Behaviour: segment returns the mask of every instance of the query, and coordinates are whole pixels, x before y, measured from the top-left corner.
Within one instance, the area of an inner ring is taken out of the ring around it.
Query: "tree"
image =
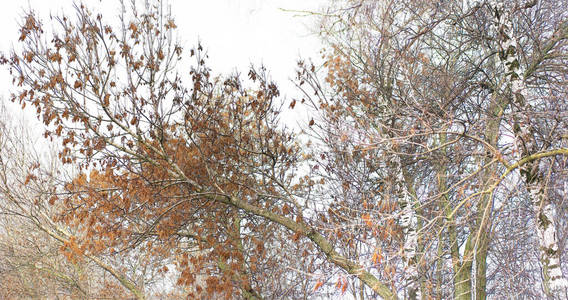
[[[62,189],[61,183],[73,169],[57,163],[55,150],[47,150],[50,146],[45,144],[38,146],[23,119],[19,120],[4,106],[0,112],[2,121],[0,128],[0,206],[2,229],[0,236],[0,264],[2,272],[2,296],[7,298],[64,296],[84,298],[113,296],[125,298],[133,294],[139,298],[143,297],[136,285],[141,284],[151,285],[153,279],[147,277],[149,273],[131,269],[121,270],[126,264],[117,267],[116,258],[105,256],[96,256],[92,254],[76,255],[79,250],[75,240],[83,232],[57,221],[60,204],[49,205],[53,194]],[[140,279],[136,276],[140,276],[144,279],[135,284],[130,278]],[[41,152],[36,149],[42,146],[45,148]]]
[[[123,6],[119,27],[113,27],[81,5],[76,7],[78,18],[56,17],[53,33],[46,33],[33,12],[27,14],[21,29],[20,45],[4,63],[10,66],[17,89],[12,100],[33,105],[47,128],[46,137],[61,143],[60,161],[79,168],[79,173],[58,192],[52,192],[52,202],[62,206],[58,220],[82,234],[73,238],[74,255],[111,256],[116,253],[141,255],[154,263],[147,266],[165,271],[175,261],[179,284],[187,287],[188,296],[242,297],[250,299],[326,295],[335,283],[339,293],[351,292],[354,298],[478,298],[508,296],[503,289],[516,275],[495,269],[499,264],[521,262],[523,279],[533,287],[520,292],[525,297],[562,297],[567,285],[560,267],[564,226],[553,210],[564,211],[565,156],[566,108],[564,87],[567,27],[554,3],[540,2],[512,5],[492,2],[394,1],[347,1],[324,17],[324,33],[332,48],[323,71],[308,63],[299,64],[298,85],[306,97],[286,103],[289,108],[305,103],[311,112],[306,136],[297,136],[279,118],[284,107],[276,84],[270,81],[263,68],[252,68],[245,79],[236,76],[215,76],[206,64],[207,56],[200,44],[186,54],[173,38],[176,25],[163,2],[133,2]],[[188,85],[177,63],[185,57],[195,59]],[[534,266],[542,266],[542,281]]]
[[[559,229],[560,223],[555,213],[555,205],[562,205],[563,192],[557,187],[567,179],[562,174],[566,152],[561,136],[566,132],[563,77],[566,71],[561,62],[566,56],[566,23],[556,6],[561,4],[555,1],[508,2],[488,1],[455,2],[423,1],[345,1],[324,16],[322,33],[334,49],[328,56],[326,80],[332,91],[327,90],[314,71],[308,66],[299,74],[308,102],[320,116],[320,124],[314,130],[326,147],[328,160],[322,160],[322,175],[333,179],[344,192],[340,203],[345,217],[339,224],[352,224],[355,216],[381,226],[393,218],[400,220],[380,229],[392,234],[383,236],[380,242],[369,238],[360,257],[383,253],[402,277],[397,282],[411,299],[427,295],[442,298],[451,297],[444,291],[453,290],[453,298],[486,298],[487,292],[498,293],[488,282],[487,270],[502,261],[533,262],[532,253],[539,251],[543,291],[549,297],[565,297],[567,282],[561,270]],[[511,235],[512,231],[526,237],[538,247],[522,241],[515,258],[498,256],[497,249],[505,242],[520,241]],[[507,223],[502,217],[526,205],[532,202],[532,214],[523,213],[519,223]],[[494,271],[491,284],[514,281],[517,275],[505,274]],[[542,295],[540,289],[531,290],[524,287],[524,295]],[[532,287],[541,277],[532,273],[530,280]],[[534,272],[526,262],[520,272]],[[534,232],[527,233],[526,224],[530,224]],[[487,261],[490,253],[495,260]]]
[[[174,22],[163,3],[132,2],[130,6],[122,3],[124,11],[118,31],[104,23],[101,15],[94,16],[82,5],[76,7],[79,18],[74,22],[64,16],[54,19],[59,26],[47,43],[41,24],[30,11],[21,29],[21,52],[13,55],[8,61],[15,75],[15,83],[22,88],[14,98],[35,106],[48,129],[45,136],[61,142],[60,160],[65,164],[78,165],[81,172],[65,186],[65,192],[52,201],[64,205],[60,220],[86,233],[77,242],[80,254],[108,255],[133,249],[153,257],[175,258],[180,274],[178,283],[189,286],[190,295],[208,294],[229,297],[236,293],[248,298],[261,298],[260,294],[301,295],[312,293],[312,285],[296,286],[297,282],[311,282],[286,268],[313,259],[306,255],[314,248],[304,240],[285,244],[291,234],[312,232],[298,214],[297,221],[280,213],[292,214],[299,206],[294,196],[301,188],[292,189],[292,179],[299,160],[299,148],[288,131],[279,129],[278,108],[273,101],[280,93],[274,84],[268,81],[263,70],[251,70],[249,77],[255,88],[245,88],[238,77],[213,78],[205,63],[206,56],[200,46],[188,52],[198,61],[190,72],[192,83],[189,89],[184,85],[174,66],[182,56],[182,48],[173,41]],[[287,279],[277,286],[280,278]]]

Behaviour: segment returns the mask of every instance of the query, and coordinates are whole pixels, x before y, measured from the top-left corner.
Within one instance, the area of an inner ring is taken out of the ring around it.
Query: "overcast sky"
[[[200,38],[210,55],[209,63],[215,73],[229,73],[237,69],[246,75],[249,64],[263,63],[281,86],[284,93],[289,94],[292,86],[286,81],[294,75],[294,71],[300,52],[304,58],[319,57],[319,51],[322,47],[317,37],[312,33],[314,18],[302,16],[290,11],[317,11],[326,1],[320,0],[169,0],[179,31],[179,37],[185,49],[192,48]],[[14,1],[5,0],[0,11],[1,32],[0,51],[6,54],[18,38],[18,23],[24,8],[30,7],[37,11],[43,19],[46,27],[49,14],[73,13],[72,0],[42,0]],[[96,5],[103,4],[103,14],[107,20],[118,15],[118,0],[86,0],[87,5]],[[11,86],[6,71],[2,70],[2,82],[1,91],[6,98]]]

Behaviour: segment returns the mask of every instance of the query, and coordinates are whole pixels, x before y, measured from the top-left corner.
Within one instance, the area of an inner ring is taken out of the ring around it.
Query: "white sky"
[[[193,47],[199,38],[209,53],[209,65],[216,74],[220,73],[227,74],[237,69],[246,76],[250,63],[257,65],[263,63],[280,86],[283,94],[290,94],[292,87],[288,79],[293,78],[297,60],[301,52],[303,58],[319,58],[319,51],[322,47],[317,37],[312,32],[314,19],[310,17],[302,17],[295,13],[281,10],[316,11],[328,1],[322,0],[170,0],[178,29],[180,41],[186,50]],[[17,24],[25,7],[31,7],[40,14],[46,27],[49,14],[57,14],[64,12],[73,15],[72,0],[4,0],[0,12],[0,31],[2,35],[0,42],[0,51],[7,53],[19,37]],[[107,21],[118,15],[118,0],[85,0],[88,6],[101,4],[104,10],[103,15]],[[0,75],[3,83],[0,87],[0,93],[4,98],[8,98],[11,82],[4,68]]]

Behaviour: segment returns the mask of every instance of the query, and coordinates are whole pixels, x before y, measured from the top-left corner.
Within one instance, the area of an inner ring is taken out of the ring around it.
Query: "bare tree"
[[[351,215],[334,226],[354,226],[358,222],[387,223],[392,219],[395,236],[368,239],[360,258],[372,256],[377,250],[391,257],[391,265],[401,273],[395,288],[410,298],[433,296],[447,298],[448,287],[452,287],[454,298],[483,298],[503,282],[514,282],[519,275],[532,284],[516,291],[527,297],[566,297],[566,280],[562,272],[555,206],[566,204],[552,199],[559,197],[558,188],[565,179],[561,174],[566,149],[561,137],[565,134],[566,103],[564,91],[567,28],[560,1],[503,2],[489,1],[342,1],[323,16],[322,34],[332,48],[327,57],[325,83],[310,65],[301,66],[299,81],[314,112],[320,116],[312,129],[330,158],[321,162],[322,175],[332,179],[344,193],[328,193],[338,197],[344,214]],[[497,272],[495,266],[506,261],[523,265],[518,274]],[[540,264],[543,271],[542,290],[532,288],[541,281],[534,268],[534,251],[540,251]],[[515,221],[505,219],[516,210],[523,210]],[[505,252],[513,240],[522,243]],[[493,270],[488,289],[487,267]],[[524,201],[532,203],[532,213],[528,213]]]

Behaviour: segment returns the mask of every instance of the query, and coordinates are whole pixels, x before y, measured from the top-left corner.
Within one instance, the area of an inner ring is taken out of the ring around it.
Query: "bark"
[[[475,299],[486,299],[487,271],[487,255],[489,250],[492,206],[493,193],[482,194],[477,207],[476,231],[475,229],[472,234],[476,234],[475,243]],[[497,148],[499,137],[499,132],[505,106],[507,105],[506,100],[498,95],[494,95],[488,111],[489,115],[489,120],[484,131],[484,136],[487,143],[492,147]],[[484,186],[483,190],[488,190],[493,184],[492,178],[494,174],[492,169],[486,169],[482,174],[481,182]],[[483,158],[482,166],[488,165],[493,158],[488,155]]]
[[[413,199],[412,203],[414,211],[417,221],[416,230],[418,234],[417,237],[417,249],[416,262],[418,275],[417,279],[420,285],[420,290],[417,299],[419,299],[427,297],[426,285],[420,270],[421,262],[423,258],[425,245],[424,238],[421,234],[424,224],[423,220],[418,217],[423,215],[423,210],[422,210],[418,196],[414,187],[414,178],[411,172],[408,168],[403,167],[402,169],[407,191],[411,199]]]
[[[537,234],[540,248],[540,257],[542,265],[544,291],[547,296],[552,297],[566,297],[568,283],[561,270],[560,255],[555,223],[556,214],[554,205],[547,199],[545,187],[541,183],[542,179],[527,186],[533,202],[533,207],[536,217]]]
[[[404,281],[409,299],[422,299],[422,293],[420,285],[418,266],[419,259],[417,251],[418,247],[418,219],[416,215],[414,201],[406,186],[404,185],[405,179],[400,157],[396,154],[392,160],[393,167],[396,173],[395,189],[400,199],[399,204],[402,210],[400,220],[400,224],[403,230],[404,236],[404,241],[402,259],[405,265],[404,277]]]
[[[447,228],[450,250],[454,275],[454,299],[471,299],[471,261],[465,254],[463,258],[460,258],[459,247],[457,240],[457,235],[454,216],[452,214],[452,207],[447,194],[448,188],[446,179],[447,175],[447,164],[441,163],[436,167],[438,187],[440,194],[440,201],[441,207],[444,207],[444,212],[446,216],[445,224]],[[439,139],[439,144],[444,144],[447,138],[446,134],[442,134]],[[468,244],[466,247],[466,254],[471,244],[468,240]],[[444,147],[441,152],[444,156],[446,153]],[[441,299],[441,288],[438,294]],[[440,244],[444,241],[440,240]]]
[[[445,259],[443,258],[444,252],[444,246],[445,242],[444,237],[444,232],[442,229],[438,235],[437,260],[438,259],[436,266],[436,282],[435,295],[435,299],[441,300],[443,297],[442,282],[443,284],[443,274],[442,272],[444,267]]]
[[[538,160],[526,163],[520,169],[532,202],[535,215],[537,236],[539,243],[540,258],[542,267],[544,291],[548,297],[565,297],[568,286],[568,282],[562,273],[561,268],[558,249],[558,239],[556,235],[556,215],[554,205],[547,196],[546,183],[543,177],[542,165]],[[518,43],[514,35],[510,9],[505,9],[503,3],[491,0],[491,7],[494,12],[494,25],[499,32],[500,60],[506,70],[506,81],[510,86],[516,104],[525,112],[531,111],[532,107],[526,100],[527,88],[523,77],[527,74],[521,70],[520,63],[517,52]],[[516,145],[521,157],[526,157],[536,153],[537,149],[534,137],[534,131],[530,124],[529,116],[525,113],[523,120],[518,121],[514,129]],[[530,69],[536,69],[536,66],[531,65]]]

